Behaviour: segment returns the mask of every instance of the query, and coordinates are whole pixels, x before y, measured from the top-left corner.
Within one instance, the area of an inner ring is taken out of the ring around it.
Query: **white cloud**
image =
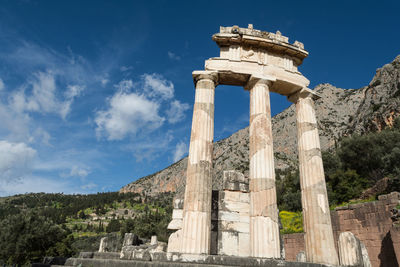
[[[90,170],[88,168],[84,168],[76,166],[73,166],[68,176],[84,178],[85,177],[90,173]]]
[[[150,100],[143,95],[135,93],[129,93],[128,90],[133,86],[131,81],[122,81],[119,86],[121,89],[108,100],[109,110],[97,111],[95,121],[97,125],[96,132],[98,136],[106,135],[109,140],[121,140],[128,134],[136,134],[138,130],[153,130],[160,127],[164,123],[164,118],[159,115],[160,104]]]
[[[171,60],[175,60],[179,61],[181,58],[181,57],[170,51],[168,51],[168,56]]]
[[[175,100],[171,102],[170,107],[166,112],[169,124],[170,123],[176,123],[180,121],[185,118],[185,111],[189,109],[190,106],[186,103],[182,103],[178,100]]]
[[[64,182],[59,181],[41,177],[29,176],[17,182],[10,183],[6,183],[0,180],[0,196],[7,196],[11,195],[28,193],[33,192],[41,192],[54,193],[58,192],[71,193],[78,193],[76,189],[71,187],[71,186]]]
[[[173,154],[173,161],[176,162],[182,158],[187,152],[188,151],[188,147],[187,144],[181,141],[182,142],[177,143],[175,150]]]
[[[55,76],[52,72],[48,71],[49,72],[37,72],[25,87],[20,90],[13,93],[10,98],[10,105],[17,113],[28,112],[51,113],[60,115],[64,120],[69,113],[70,113],[72,104],[75,98],[79,96],[84,89],[84,86],[74,85],[69,85],[64,94],[64,99],[60,100],[57,96],[57,90]],[[30,91],[30,94],[27,94],[26,91]]]
[[[36,156],[36,150],[28,146],[24,143],[13,143],[6,141],[2,140],[0,143],[0,180],[4,183],[15,181],[19,180],[31,172],[32,168],[33,162]]]
[[[103,87],[107,85],[109,83],[109,79],[105,78],[102,78],[100,82],[101,82],[101,84]]]
[[[51,136],[48,132],[43,129],[39,127],[40,128],[35,129],[32,136],[30,136],[29,141],[30,143],[39,142],[40,142],[48,146],[52,146],[50,143]]]
[[[126,92],[124,93],[131,91],[129,90],[133,88],[133,84],[132,80],[122,80],[119,84],[115,86],[115,87],[119,89],[120,92]]]
[[[82,185],[81,188],[85,190],[90,190],[95,188],[99,186],[98,185],[94,183],[87,183],[89,184]]]
[[[55,93],[56,93],[56,86],[54,76],[51,72],[38,72],[30,83],[32,87],[32,95],[24,100],[22,100],[22,96],[20,101],[26,101],[23,108],[29,111],[33,111],[45,113],[56,112],[59,110],[58,103]]]
[[[167,100],[173,98],[174,94],[174,87],[173,83],[163,78],[161,75],[153,73],[154,74],[144,74],[142,77],[144,81],[144,88],[146,92],[146,94],[150,97],[160,97],[164,100]]]
[[[0,78],[0,91],[4,89],[5,87],[3,80]]]
[[[70,84],[67,91],[64,93],[66,100],[63,102],[60,110],[60,114],[63,119],[67,118],[66,117],[70,112],[72,103],[76,97],[80,96],[81,93],[84,89],[84,87],[76,85],[71,86]]]
[[[46,47],[42,46],[17,38],[17,40],[7,40],[12,42],[12,49],[0,51],[0,59],[7,63],[9,67],[14,67],[16,72],[23,73],[31,73],[40,69],[48,69],[52,70],[54,74],[61,77],[69,83],[87,84],[95,81],[97,77],[94,72],[91,65],[82,56],[74,54],[71,49],[69,55],[64,55]]]
[[[20,141],[22,140],[27,141],[29,134],[29,128],[30,120],[29,115],[15,111],[9,104],[2,103],[0,99],[0,133],[2,133],[2,136],[8,136],[7,140]]]
[[[185,111],[189,109],[189,105],[174,99],[174,87],[173,83],[163,78],[163,75],[155,74],[145,74],[141,76],[141,82],[135,83],[131,80],[123,80],[115,86],[118,90],[113,96],[107,99],[108,108],[97,112],[95,118],[95,122],[97,126],[96,133],[98,138],[105,137],[109,140],[121,140],[129,135],[135,136],[140,131],[147,134],[161,127],[166,119],[171,123],[175,123],[181,120],[185,117]],[[168,105],[169,109],[165,109]]]
[[[133,69],[133,67],[131,66],[121,66],[120,69],[121,72],[125,72]]]
[[[69,84],[68,89],[65,93],[65,97],[68,99],[72,99],[78,96],[80,96],[81,92],[84,90],[84,87],[77,85],[70,85]]]
[[[10,101],[10,106],[17,112],[21,113],[27,111],[45,113],[60,113],[60,102],[56,96],[56,84],[54,74],[50,72],[37,72],[22,89],[11,94]],[[30,91],[30,94],[26,95],[26,91]]]

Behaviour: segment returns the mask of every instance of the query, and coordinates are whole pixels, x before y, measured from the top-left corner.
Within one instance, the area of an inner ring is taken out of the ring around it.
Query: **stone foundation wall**
[[[305,251],[305,248],[304,237],[303,233],[296,233],[294,234],[287,234],[283,235],[283,239],[285,250],[285,259],[289,261],[296,261],[296,257],[299,252],[301,251]]]
[[[396,258],[395,245],[396,239],[391,237],[390,231],[392,230],[391,210],[397,206],[400,202],[400,193],[396,192],[392,192],[391,194],[379,196],[378,201],[358,204],[351,204],[347,206],[336,208],[331,214],[336,247],[339,234],[346,231],[352,232],[366,247],[368,252],[372,267],[378,267],[382,266],[389,267],[394,267],[399,266]],[[292,261],[296,260],[296,255],[304,249],[304,243],[303,234],[290,234],[284,236],[286,259]]]

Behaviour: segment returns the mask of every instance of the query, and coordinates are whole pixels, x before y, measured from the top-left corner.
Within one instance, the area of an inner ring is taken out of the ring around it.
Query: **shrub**
[[[297,212],[281,211],[279,214],[281,221],[281,222],[283,229],[281,230],[281,234],[283,234],[298,233],[303,232],[303,225],[302,214],[301,212]]]

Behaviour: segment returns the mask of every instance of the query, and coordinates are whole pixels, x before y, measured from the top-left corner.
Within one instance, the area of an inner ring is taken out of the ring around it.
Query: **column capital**
[[[276,81],[276,78],[266,75],[260,75],[254,74],[250,76],[245,86],[244,87],[245,90],[250,90],[257,84],[265,84],[269,86],[271,86],[272,82]]]
[[[192,74],[193,80],[196,87],[197,81],[205,79],[210,80],[215,83],[214,84],[216,87],[218,84],[218,72],[214,71],[193,71]]]
[[[301,97],[302,99],[311,98],[312,100],[316,100],[322,97],[321,95],[320,95],[308,88],[303,88],[298,91],[288,96],[287,97],[288,100],[293,103],[297,103],[297,102]]]

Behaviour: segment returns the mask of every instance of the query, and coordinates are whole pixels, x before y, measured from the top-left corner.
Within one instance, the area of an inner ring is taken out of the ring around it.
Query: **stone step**
[[[166,262],[149,261],[131,260],[126,260],[104,259],[82,258],[69,258],[67,261],[65,266],[72,266],[91,267],[95,266],[98,267],[171,267],[175,266],[194,267],[220,267],[221,265],[200,264],[194,263],[188,263]]]
[[[281,260],[254,258],[209,255],[210,256],[204,256],[203,260],[197,257],[199,256],[195,254],[196,262],[189,262],[188,254],[182,256],[176,261],[166,260],[166,258],[159,253],[153,255],[155,261],[127,260],[105,259],[81,258],[70,258],[66,261],[65,266],[98,267],[170,267],[174,266],[181,267],[199,267],[244,266],[275,267],[328,267],[327,265],[302,262],[292,262]]]
[[[120,252],[80,252],[78,258],[85,258],[102,259],[120,259]]]

